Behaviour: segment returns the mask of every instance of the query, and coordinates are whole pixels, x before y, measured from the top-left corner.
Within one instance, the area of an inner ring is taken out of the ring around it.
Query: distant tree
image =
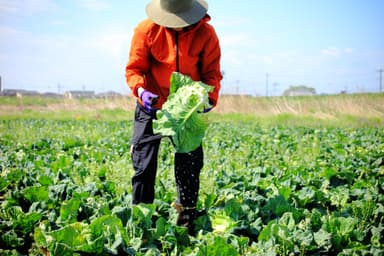
[[[283,95],[286,96],[311,96],[316,94],[316,92],[315,88],[310,87],[303,85],[293,86],[293,85],[291,86],[283,92]]]

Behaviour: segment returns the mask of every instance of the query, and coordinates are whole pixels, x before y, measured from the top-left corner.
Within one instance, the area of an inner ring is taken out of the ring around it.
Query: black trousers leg
[[[133,166],[135,173],[132,178],[133,204],[144,203],[153,203],[154,199],[154,188],[157,169],[157,160],[160,142],[160,137],[153,134],[152,121],[156,115],[148,113],[138,104],[135,111],[134,128],[134,132],[131,143],[132,147],[131,152],[131,157]]]
[[[199,175],[201,170],[203,166],[203,149],[201,144],[197,149],[189,153],[175,153],[175,174],[179,203],[184,207],[196,207],[197,202],[200,183]]]

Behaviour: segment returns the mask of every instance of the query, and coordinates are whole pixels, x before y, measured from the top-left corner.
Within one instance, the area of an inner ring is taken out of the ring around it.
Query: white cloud
[[[327,48],[322,50],[321,53],[324,55],[337,57],[341,55],[339,54],[341,54],[340,49],[333,47],[329,47]]]
[[[218,34],[219,39],[221,47],[225,48],[226,47],[235,47],[241,51],[244,49],[251,47],[257,47],[260,41],[256,38],[252,37],[252,35],[244,32],[238,32],[236,33],[226,33]]]
[[[57,9],[57,5],[51,0],[19,0],[5,1],[5,0],[0,2],[0,17],[13,16],[29,16]]]
[[[77,3],[83,8],[88,9],[86,10],[97,11],[102,11],[110,8],[111,6],[106,1],[96,0],[77,0]]]
[[[262,58],[264,63],[269,64],[273,64],[273,57],[269,56],[265,56]]]
[[[87,49],[90,48],[98,51],[98,52],[107,56],[118,57],[124,55],[125,57],[127,53],[123,49],[127,48],[130,41],[130,35],[126,33],[113,32],[109,31],[105,31],[91,37],[86,39],[88,40],[83,40],[82,46]]]
[[[11,38],[21,33],[17,30],[9,26],[0,25],[0,39],[4,40],[3,42],[7,39]]]
[[[226,16],[227,17],[215,17],[212,21],[212,25],[213,23],[214,27],[220,29],[221,27],[225,28],[232,27],[241,27],[246,25],[246,24],[250,22],[246,19],[242,17],[238,17],[234,16],[230,17]]]
[[[222,64],[223,66],[240,65],[242,64],[242,60],[239,58],[239,54],[237,51],[233,51],[229,50],[231,51],[226,51],[222,52]]]
[[[247,41],[248,41],[248,35],[244,34],[222,34],[224,35],[219,35],[219,39],[221,47],[233,46],[237,46]]]
[[[321,52],[322,54],[327,56],[338,57],[342,55],[343,54],[348,54],[353,52],[353,49],[351,48],[343,48],[345,49],[334,47],[328,47],[328,48],[321,50]]]
[[[51,21],[50,24],[54,26],[60,26],[65,25],[69,22],[67,20],[63,19],[55,19]]]

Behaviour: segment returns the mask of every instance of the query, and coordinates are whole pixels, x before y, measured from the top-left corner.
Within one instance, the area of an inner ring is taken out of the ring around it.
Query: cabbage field
[[[169,139],[163,139],[160,150],[155,204],[131,206],[131,177],[133,173],[129,152],[132,128],[131,116],[127,114],[126,121],[75,119],[0,119],[0,255],[368,255],[384,255],[384,130],[380,127],[333,127],[289,125],[260,125],[257,121],[237,120],[219,122],[212,118],[204,139],[205,165],[202,171],[199,204],[199,217],[196,222],[196,236],[189,236],[186,229],[175,225],[177,214],[171,204],[176,197],[173,169],[173,149]]]

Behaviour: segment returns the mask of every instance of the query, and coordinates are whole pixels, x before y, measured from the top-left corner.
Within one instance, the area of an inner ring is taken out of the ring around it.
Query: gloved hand
[[[213,102],[210,98],[209,100],[209,102],[208,106],[205,106],[203,111],[199,111],[199,113],[206,113],[210,112],[213,108]]]
[[[153,107],[154,103],[155,105],[157,101],[159,97],[159,96],[150,92],[151,91],[143,90],[141,94],[140,93],[140,98],[144,105],[144,107],[147,111],[151,112],[155,110]]]
[[[207,113],[211,111],[213,108],[213,106],[207,108],[206,109],[205,107],[203,113]]]

